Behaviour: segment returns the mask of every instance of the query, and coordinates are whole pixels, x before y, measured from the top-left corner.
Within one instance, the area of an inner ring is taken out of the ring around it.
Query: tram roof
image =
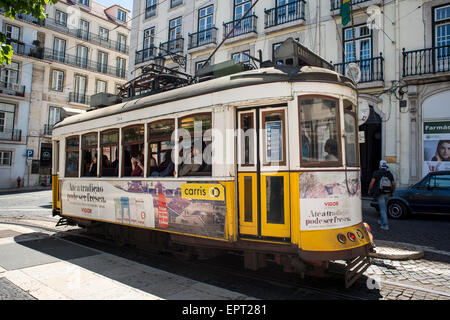
[[[334,71],[323,68],[307,66],[302,67],[299,72],[293,72],[292,68],[280,66],[246,71],[219,78],[206,81],[164,92],[131,100],[117,104],[68,117],[55,125],[54,128],[58,128],[70,125],[134,110],[153,106],[201,95],[208,94],[224,90],[267,83],[278,82],[318,82],[337,83],[356,88],[350,79]]]

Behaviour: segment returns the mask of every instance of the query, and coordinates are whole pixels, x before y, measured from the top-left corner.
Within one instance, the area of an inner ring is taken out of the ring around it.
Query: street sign
[[[32,149],[27,149],[26,154],[27,152],[27,158],[32,158],[34,154],[34,150]]]

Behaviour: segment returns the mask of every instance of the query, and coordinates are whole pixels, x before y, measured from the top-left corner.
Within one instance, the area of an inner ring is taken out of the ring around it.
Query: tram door
[[[287,124],[286,120],[287,108],[283,106],[279,107],[254,108],[238,111],[238,181],[239,203],[239,232],[241,237],[290,238],[290,215],[289,198],[290,192],[289,173],[287,169]]]

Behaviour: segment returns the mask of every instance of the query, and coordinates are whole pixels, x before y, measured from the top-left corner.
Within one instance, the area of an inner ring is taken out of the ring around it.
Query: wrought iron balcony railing
[[[346,71],[348,64],[352,62],[356,63],[360,67],[361,73],[361,78],[359,82],[362,83],[376,81],[384,81],[384,59],[380,53],[380,56],[367,59],[363,59],[355,61],[351,61],[343,63],[334,64],[335,71],[344,75]]]
[[[450,72],[450,45],[417,50],[407,51],[403,48],[403,77],[410,76],[415,76],[427,74],[433,74],[445,72]]]
[[[265,28],[268,28],[286,23],[297,20],[305,19],[305,0],[299,0],[297,1],[288,3],[271,9],[265,10]]]
[[[89,105],[90,99],[90,97],[84,94],[76,92],[70,92],[69,95],[68,102],[73,102],[82,104]]]
[[[143,49],[144,50],[139,50],[135,52],[135,64],[137,64],[154,59],[156,56],[157,47],[152,46],[151,47]]]
[[[189,35],[188,49],[190,49],[202,46],[208,44],[212,43],[216,43],[217,37],[217,30],[219,30],[215,27],[211,27],[211,28],[194,33],[190,34]]]
[[[340,9],[342,0],[330,0],[331,4],[331,8],[332,12],[334,10]],[[369,1],[370,0],[352,0],[352,5],[357,4]]]
[[[0,130],[0,140],[15,141],[21,141],[21,137],[22,130],[18,129],[11,129],[3,128],[1,129]]]
[[[224,23],[224,37],[234,28],[233,32],[230,34],[229,38],[230,38],[250,33],[256,33],[257,31],[257,16],[253,15],[244,18],[239,24],[239,20],[234,20],[230,22]]]
[[[160,44],[159,49],[160,47],[160,53],[163,55],[167,55],[171,53],[176,53],[183,52],[184,44],[184,38],[179,38],[177,39],[171,40]]]

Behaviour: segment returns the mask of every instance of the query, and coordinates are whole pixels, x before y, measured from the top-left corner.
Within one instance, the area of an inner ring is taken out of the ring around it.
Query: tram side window
[[[347,166],[352,167],[357,167],[359,163],[358,150],[359,143],[357,138],[358,136],[357,129],[358,131],[357,121],[356,106],[349,101],[344,99],[344,111],[345,133],[345,148],[346,162]]]
[[[174,143],[172,140],[172,134],[175,130],[175,120],[171,119],[167,120],[162,120],[153,122],[148,125],[149,159],[148,163],[150,175],[153,176],[174,176],[175,169],[172,154]]]
[[[179,134],[182,138],[180,139],[181,143],[181,147],[180,154],[182,161],[179,167],[179,176],[212,176],[212,167],[211,138],[210,134],[211,124],[211,113],[204,114],[197,114],[182,118],[179,121]],[[183,138],[189,138],[190,144],[183,142]]]
[[[122,138],[123,158],[123,162],[122,166],[123,170],[123,176],[144,176],[144,125],[137,125],[135,126],[127,127],[122,129]]]
[[[101,149],[100,170],[101,176],[110,177],[117,177],[119,172],[119,130],[115,129],[113,130],[109,130],[101,133],[101,137],[100,139],[101,145]]]
[[[82,136],[82,147],[81,145],[82,153],[82,177],[97,177],[98,153],[97,146],[98,142],[98,138],[97,133],[90,133]]]
[[[79,138],[78,136],[76,137],[71,137],[66,139],[66,152],[65,173],[65,177],[78,177],[79,161]]]
[[[340,147],[338,131],[338,101],[330,98],[308,97],[300,99],[299,107],[300,119],[301,166],[338,166],[340,163]]]

